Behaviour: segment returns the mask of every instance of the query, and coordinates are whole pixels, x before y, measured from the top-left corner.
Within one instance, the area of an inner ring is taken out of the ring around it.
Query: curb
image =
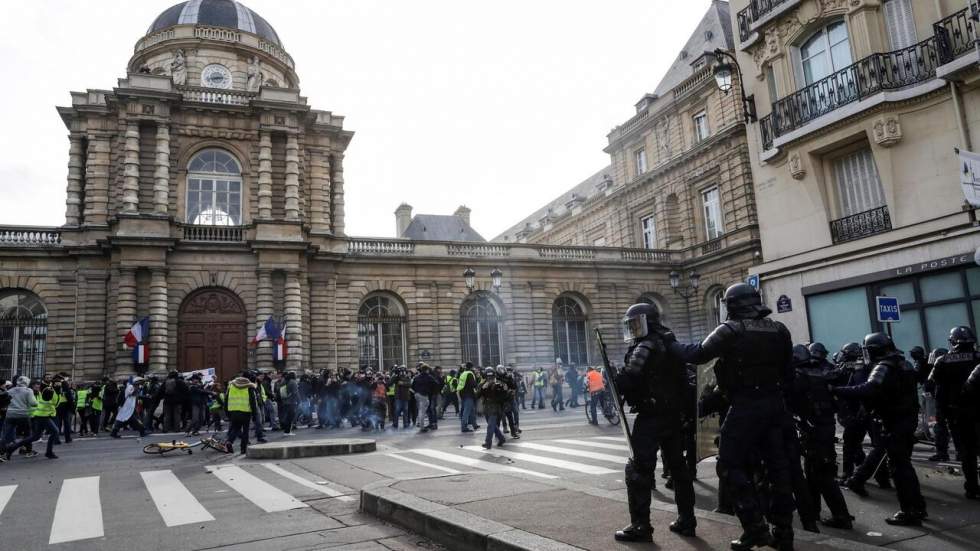
[[[247,457],[251,459],[290,459],[372,452],[376,450],[376,441],[367,439],[329,439],[325,440],[301,441],[280,442],[252,445],[247,448]]]
[[[426,500],[391,488],[399,480],[386,480],[365,487],[360,494],[360,511],[397,525],[428,538],[455,551],[582,551],[582,549],[528,532],[447,506]]]

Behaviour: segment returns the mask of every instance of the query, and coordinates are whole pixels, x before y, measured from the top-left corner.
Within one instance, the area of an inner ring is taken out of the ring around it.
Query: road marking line
[[[86,539],[104,537],[103,516],[99,488],[100,476],[65,479],[62,484],[55,511],[48,544],[62,543]]]
[[[337,498],[341,501],[355,501],[354,497],[342,493],[327,486],[328,482],[323,480],[310,481],[275,464],[264,463],[262,466],[279,475],[303,486],[317,491],[328,496]]]
[[[237,466],[223,466],[211,471],[215,476],[244,497],[265,511],[271,513],[308,507],[309,506],[288,494],[254,476]]]
[[[572,449],[529,442],[514,442],[507,445],[512,445],[516,447],[525,448],[534,450],[590,459],[615,463],[620,465],[624,464],[628,459],[627,457],[595,452]]]
[[[588,447],[605,449],[626,452],[630,451],[626,445],[620,445],[601,442],[594,442],[585,440],[567,439],[555,439],[554,442],[584,446]]]
[[[621,443],[624,442],[625,438],[621,436],[617,437],[613,437],[602,436],[598,437],[593,437],[593,439],[599,440],[603,440],[619,442]]]
[[[497,449],[490,451],[478,446],[464,446],[464,450],[482,453],[488,453],[519,460],[542,464],[562,469],[574,471],[586,474],[609,474],[621,472],[602,467],[596,467],[591,465],[529,454],[508,451]]]
[[[388,453],[387,456],[390,457],[414,464],[441,471],[451,474],[461,474],[461,471],[421,461],[407,457],[399,453]]]
[[[161,470],[157,471],[139,472],[147,489],[167,527],[171,527],[215,520],[213,516],[207,511],[175,475],[171,470]]]
[[[512,466],[498,464],[493,462],[461,456],[431,449],[413,449],[408,452],[423,455],[436,459],[452,463],[462,464],[468,466],[488,471],[503,472],[514,472],[521,473],[548,479],[557,479],[558,477],[553,475],[547,474]]]
[[[14,492],[18,486],[16,485],[10,485],[8,486],[0,486],[0,514],[2,514],[6,506],[11,499]]]

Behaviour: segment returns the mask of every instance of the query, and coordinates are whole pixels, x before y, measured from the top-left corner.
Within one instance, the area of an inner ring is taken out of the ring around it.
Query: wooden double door
[[[181,305],[178,322],[178,365],[180,372],[214,368],[217,380],[224,382],[233,378],[247,366],[247,317],[246,310],[240,299],[231,291],[221,288],[204,288],[191,293]]]

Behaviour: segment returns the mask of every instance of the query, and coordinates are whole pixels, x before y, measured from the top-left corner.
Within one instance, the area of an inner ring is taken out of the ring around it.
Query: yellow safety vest
[[[543,372],[536,372],[535,375],[534,387],[544,387],[546,383],[546,374]]]
[[[86,407],[86,403],[89,391],[87,390],[77,390],[77,402],[76,409],[83,409]]]
[[[55,417],[56,413],[56,408],[60,401],[61,396],[56,392],[50,401],[43,399],[40,394],[37,397],[37,406],[31,411],[31,417]]]
[[[228,390],[228,403],[227,407],[228,411],[234,411],[250,413],[251,411],[251,406],[249,398],[249,387],[241,388],[234,386],[230,386]]]
[[[467,381],[471,377],[473,377],[473,373],[469,371],[464,371],[459,377],[458,381],[456,385],[456,391],[458,392],[463,390]]]

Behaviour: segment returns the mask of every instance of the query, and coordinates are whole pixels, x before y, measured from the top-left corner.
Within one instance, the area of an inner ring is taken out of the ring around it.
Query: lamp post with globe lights
[[[733,87],[733,76],[736,71],[738,74],[738,82],[741,94],[744,115],[746,123],[754,123],[758,121],[755,107],[754,96],[746,96],[743,81],[741,70],[736,58],[730,53],[720,48],[713,52],[719,62],[715,67],[713,73],[719,90],[726,94],[730,92]]]
[[[699,287],[701,275],[695,270],[691,270],[688,275],[688,283],[683,287],[680,286],[681,274],[675,270],[670,272],[669,277],[669,283],[673,292],[684,299],[689,337],[693,338],[693,331],[690,308],[690,299],[697,294]]]
[[[467,268],[462,275],[466,286],[471,294],[476,288],[476,272],[471,268]],[[490,273],[491,285],[495,293],[499,294],[499,290],[502,284],[503,272],[497,268],[494,268]]]

